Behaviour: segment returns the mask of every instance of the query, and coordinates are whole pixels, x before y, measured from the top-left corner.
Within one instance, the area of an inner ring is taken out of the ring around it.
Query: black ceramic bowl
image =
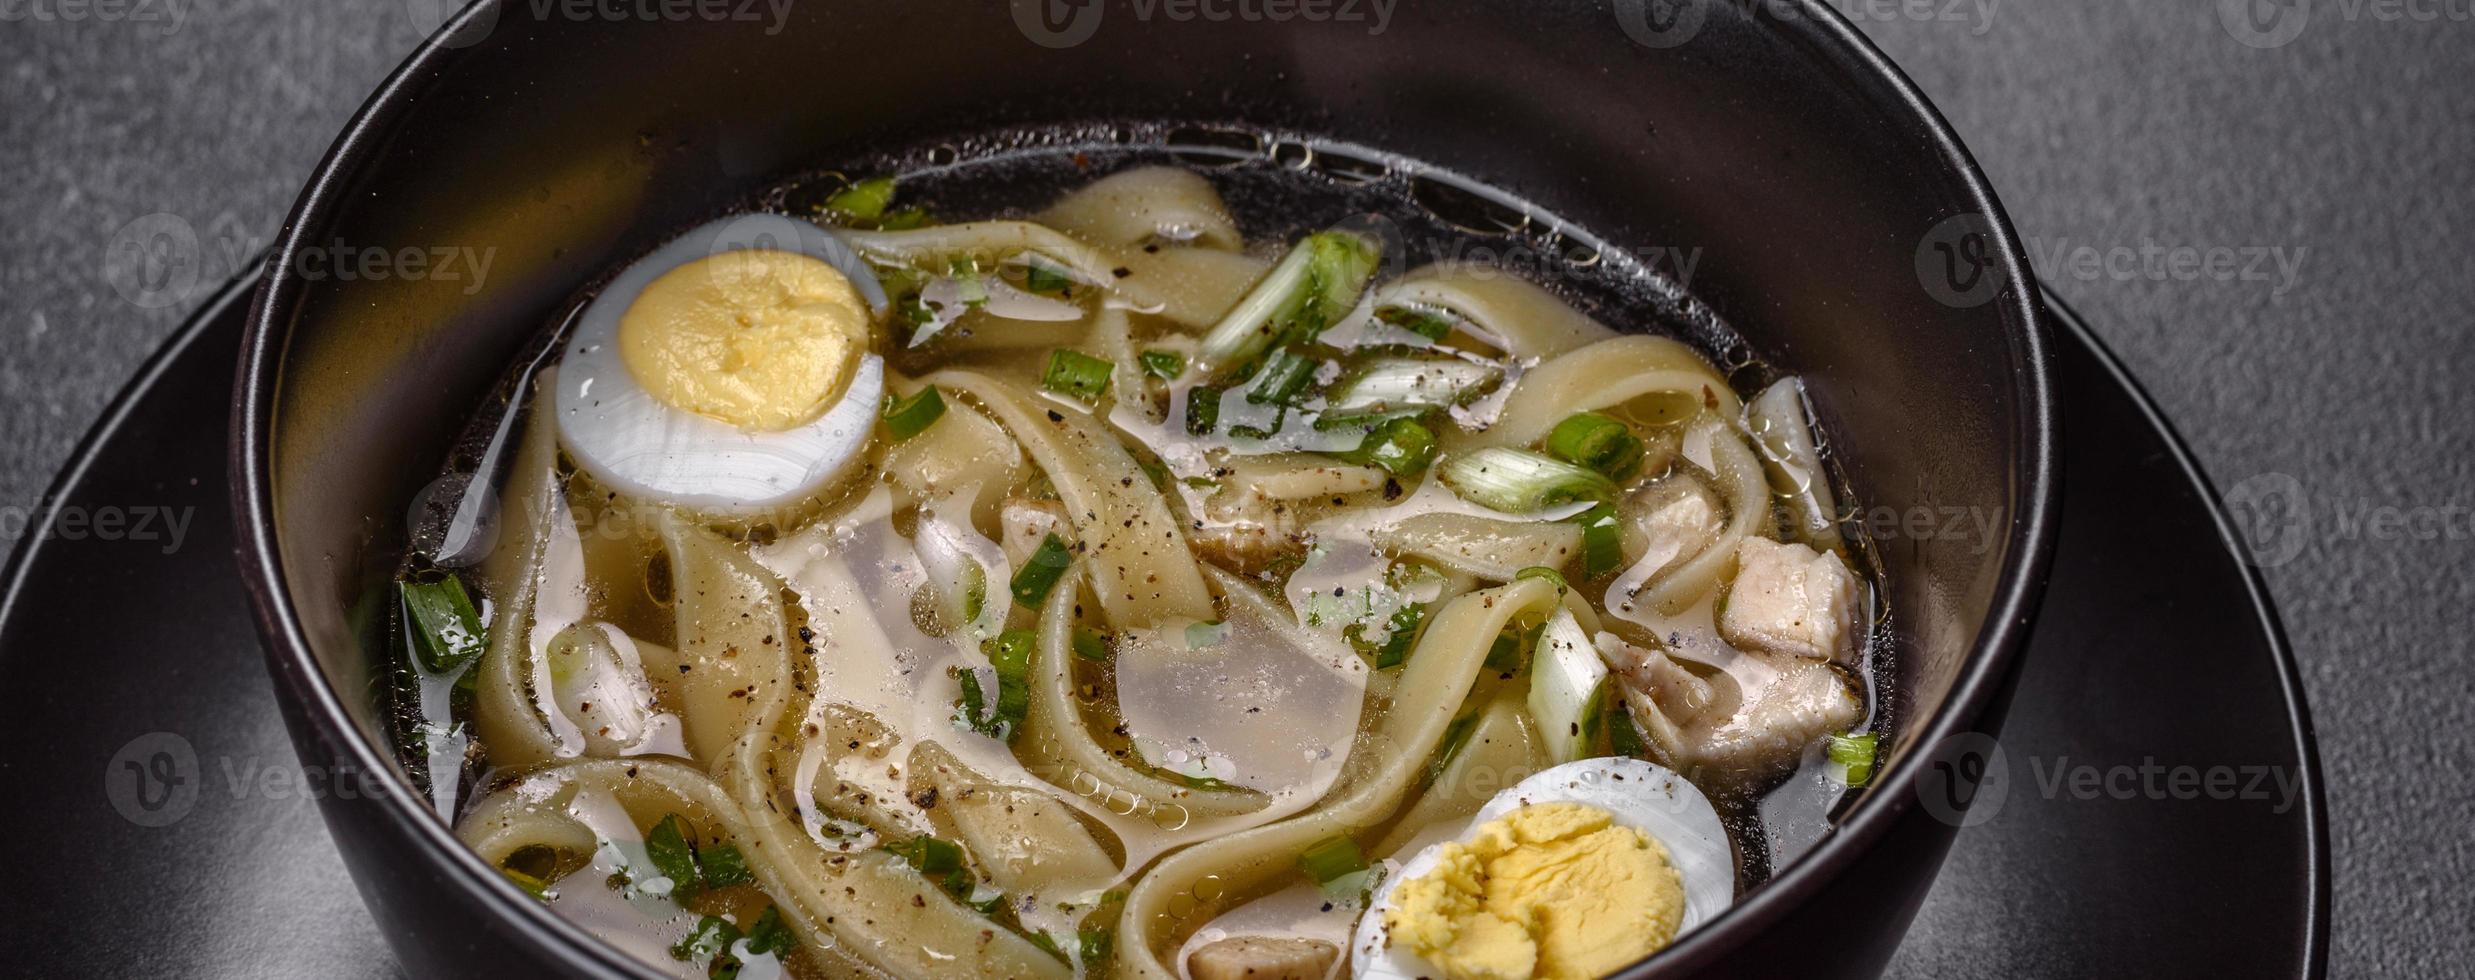
[[[1274,127],[1382,148],[1485,179],[1612,241],[1700,248],[1690,288],[1772,363],[1806,377],[1838,462],[1867,505],[1901,515],[1957,507],[1998,518],[1996,539],[1902,538],[1882,546],[1897,671],[1889,768],[1825,841],[1719,919],[1638,968],[1644,975],[1876,974],[1936,871],[1973,770],[1949,758],[1996,724],[2039,587],[2053,514],[2055,446],[2045,330],[2019,245],[1970,158],[1908,82],[1823,4],[1433,0],[1332,5],[897,1],[703,5],[724,17],[664,20],[661,5],[482,4],[466,10],[385,83],[334,147],[292,214],[254,311],[237,390],[233,466],[245,573],[305,765],[372,776],[387,791],[326,798],[325,815],[373,912],[416,975],[648,972],[547,912],[469,854],[391,762],[373,699],[373,647],[358,608],[395,569],[408,500],[436,473],[458,429],[526,343],[586,282],[783,177],[882,147],[916,145],[1002,128],[1115,120],[1204,121]],[[337,276],[325,262],[345,249],[474,247],[494,256],[486,276]]]

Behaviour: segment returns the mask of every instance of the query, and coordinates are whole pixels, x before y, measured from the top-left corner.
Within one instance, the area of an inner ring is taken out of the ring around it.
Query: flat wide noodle
[[[646,669],[674,681],[689,748],[695,758],[713,767],[728,755],[729,749],[759,722],[778,713],[791,692],[787,648],[790,640],[777,581],[736,548],[673,514],[662,512],[656,519],[670,557],[678,622],[675,660],[663,663],[646,654]]]
[[[1189,170],[1164,166],[1146,166],[1121,171],[1069,193],[1038,215],[1038,222],[1104,247],[1129,250],[1156,240],[1165,243],[1192,243],[1225,251],[1244,247],[1237,227],[1209,180]]]
[[[501,497],[502,503],[498,543],[480,567],[479,581],[496,608],[489,629],[489,647],[477,668],[475,726],[494,766],[508,769],[541,763],[560,756],[561,744],[532,700],[532,668],[536,662],[532,625],[544,559],[556,521],[570,521],[567,537],[575,537],[557,472],[557,413],[550,410],[552,393],[556,391],[556,369],[544,369],[535,379],[528,417]],[[454,777],[433,772],[432,779]]]
[[[1049,476],[1076,527],[1081,555],[1090,565],[1094,590],[1111,626],[1148,627],[1170,619],[1212,620],[1214,606],[1179,523],[1157,488],[1130,453],[1101,423],[1072,408],[1050,406],[1012,384],[972,371],[942,371],[923,380],[947,390],[967,393],[1005,425]]]
[[[1615,336],[1615,332],[1576,310],[1547,291],[1498,266],[1471,262],[1443,262],[1421,268],[1375,290],[1373,305],[1421,307],[1449,311],[1473,323],[1517,359],[1530,360],[1556,357],[1591,343]]]
[[[959,902],[898,857],[857,840],[842,848],[827,848],[795,817],[803,811],[789,783],[809,734],[800,730],[811,696],[766,701],[718,769],[717,777],[744,814],[750,859],[785,912],[811,942],[837,949],[893,976],[990,976],[1060,978],[1072,975],[1064,965],[1013,931],[994,928],[987,918]],[[869,719],[850,711],[840,724],[819,724],[813,738],[869,744]],[[902,824],[900,816],[880,807],[838,815],[880,830]],[[837,806],[852,806],[852,800],[835,796]]]
[[[1124,763],[1093,737],[1076,702],[1069,644],[1088,563],[1077,563],[1053,589],[1040,617],[1040,640],[1032,669],[1032,688],[1025,743],[1047,768],[1055,771],[1049,781],[1096,799],[1115,813],[1151,814],[1159,824],[1181,827],[1190,816],[1223,816],[1261,810],[1268,802],[1262,795],[1248,792],[1196,789]]]
[[[1120,975],[1151,980],[1179,977],[1183,973],[1163,957],[1216,901],[1257,891],[1284,872],[1293,872],[1298,854],[1322,838],[1358,833],[1383,821],[1397,809],[1468,694],[1492,641],[1515,617],[1553,610],[1560,602],[1557,588],[1541,579],[1528,579],[1458,597],[1440,610],[1409,657],[1393,701],[1352,758],[1351,771],[1327,798],[1301,816],[1190,847],[1165,859],[1134,887],[1119,923]]]
[[[1065,264],[1076,277],[1092,284],[1107,284],[1113,279],[1114,259],[1104,252],[1046,226],[1025,221],[999,220],[934,226],[902,231],[843,231],[858,251],[874,260],[942,271],[946,263],[956,259],[972,259],[986,269],[1027,250]]]
[[[1672,395],[1686,418],[1707,408],[1733,420],[1739,413],[1739,399],[1696,351],[1681,342],[1664,337],[1629,335],[1599,341],[1557,357],[1524,374],[1508,398],[1496,423],[1478,437],[1477,445],[1529,446],[1545,438],[1556,425],[1573,414],[1609,408],[1649,395]]]

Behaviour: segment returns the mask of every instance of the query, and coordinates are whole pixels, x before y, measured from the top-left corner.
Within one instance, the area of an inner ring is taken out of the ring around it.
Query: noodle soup
[[[398,749],[461,837],[519,888],[647,962],[684,976],[1323,977],[1603,976],[1708,921],[1813,840],[1876,756],[1869,564],[1838,532],[1841,508],[1796,379],[1715,367],[1653,303],[1588,295],[1430,244],[1460,234],[1430,215],[1339,207],[1293,172],[1074,157],[1091,175],[1044,200],[983,205],[950,174],[853,181],[697,228],[613,274],[508,382],[508,406],[475,421],[471,487],[418,530],[401,584]],[[1258,228],[1304,215],[1295,234]]]

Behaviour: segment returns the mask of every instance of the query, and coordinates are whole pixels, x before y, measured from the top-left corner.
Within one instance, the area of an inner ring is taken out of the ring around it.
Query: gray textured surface
[[[2475,854],[2459,813],[2475,791],[2475,665],[2467,664],[2475,435],[2474,372],[2475,174],[2475,20],[2378,20],[2373,6],[2321,1],[2293,41],[2268,50],[2237,43],[2211,0],[1969,0],[1840,7],[1869,14],[1861,23],[1941,106],[1987,168],[2048,278],[2091,319],[2175,419],[2221,487],[2301,487],[2304,520],[2279,537],[2301,551],[2267,570],[2304,668],[2329,773],[2336,879],[2335,974],[2440,975],[2465,968]],[[28,507],[109,396],[194,300],[108,267],[116,235],[134,219],[168,212],[198,236],[209,280],[264,243],[332,134],[415,38],[407,13],[426,5],[369,0],[155,0],[172,20],[71,22],[34,15],[0,23],[0,286],[0,507]],[[2267,255],[2266,279],[2076,274],[2050,260],[2079,248],[2139,250],[2151,246]],[[2387,507],[2411,520],[2391,537],[2357,520]],[[1965,972],[1966,966],[1911,957],[1907,969]],[[9,11],[66,11],[57,3],[11,3]]]

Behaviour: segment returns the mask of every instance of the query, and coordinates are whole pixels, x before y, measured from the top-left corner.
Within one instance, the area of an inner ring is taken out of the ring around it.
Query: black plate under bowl
[[[2325,969],[2329,904],[2327,831],[2314,740],[2291,654],[2257,577],[2238,558],[2216,495],[2152,404],[2078,319],[2048,296],[2063,326],[2056,364],[2064,409],[2064,517],[2049,589],[2002,737],[1952,757],[1988,767],[1980,798],[1944,811],[1967,823],[1891,969],[1894,976],[2161,976],[2319,977]],[[13,805],[0,808],[10,881],[0,894],[0,961],[29,975],[345,978],[399,973],[317,817],[315,795],[382,783],[350,773],[303,773],[287,738],[233,562],[225,463],[227,409],[249,288],[236,283],[218,294],[149,362],[89,435],[13,553],[0,595],[0,785]]]

